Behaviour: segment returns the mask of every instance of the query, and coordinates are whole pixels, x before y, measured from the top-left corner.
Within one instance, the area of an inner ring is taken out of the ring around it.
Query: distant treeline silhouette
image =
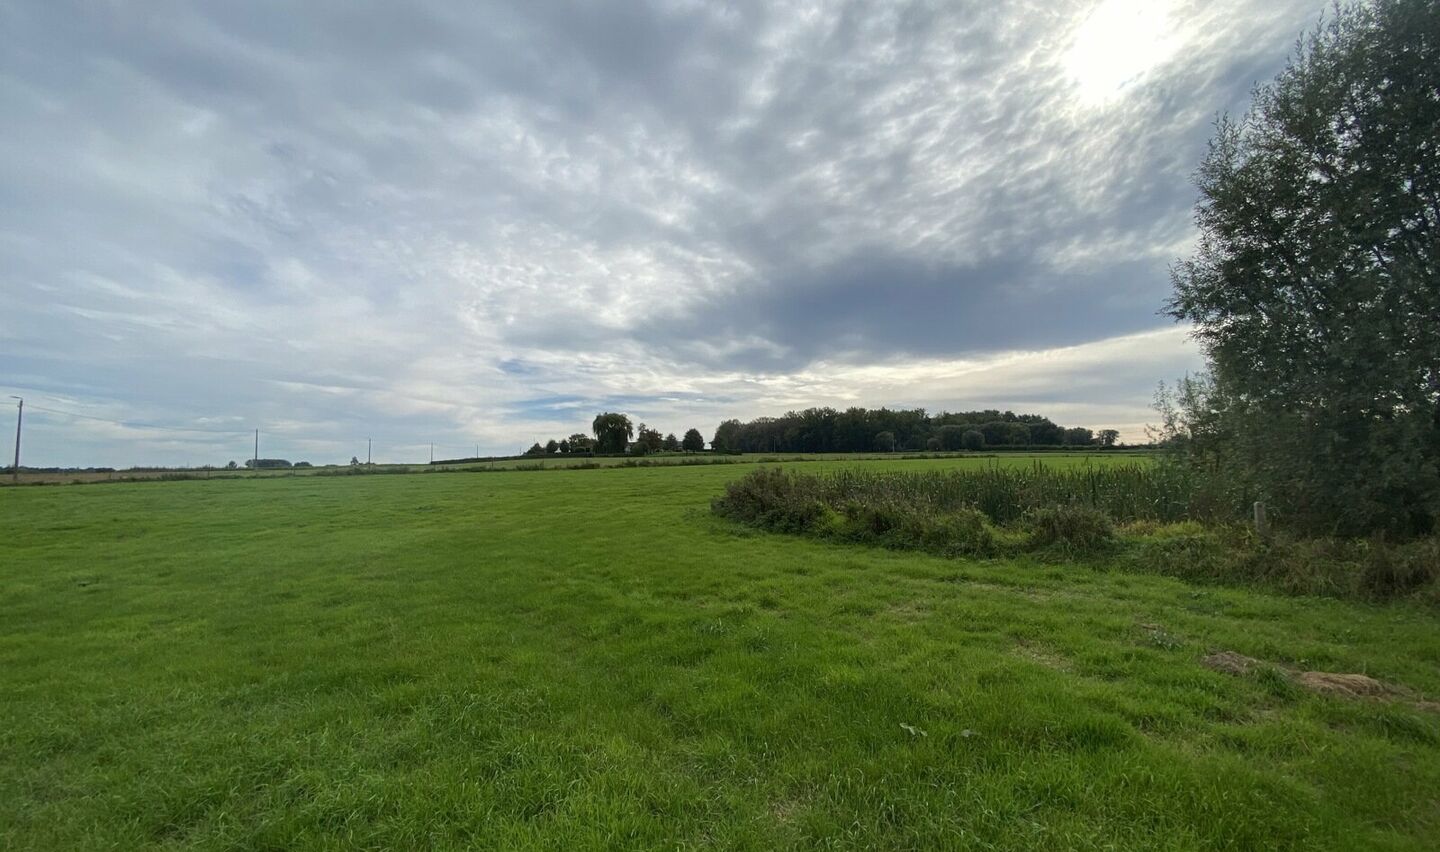
[[[887,452],[897,450],[952,450],[1023,446],[1115,446],[1119,433],[1109,428],[1096,433],[1087,427],[1063,427],[1040,415],[991,410],[929,414],[923,409],[869,409],[854,407],[842,411],[826,407],[789,412],[779,417],[762,417],[748,422],[732,419],[720,424],[711,443],[715,450],[750,452]]]

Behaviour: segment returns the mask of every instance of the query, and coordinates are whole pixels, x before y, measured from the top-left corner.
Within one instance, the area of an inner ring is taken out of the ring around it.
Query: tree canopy
[[[883,451],[875,436],[887,432],[894,438],[894,450],[927,450],[930,437],[938,438],[944,450],[960,449],[965,431],[978,430],[989,446],[1059,446],[1066,443],[1067,430],[1041,415],[992,410],[930,414],[922,409],[869,409],[854,407],[846,409],[814,408],[789,412],[779,417],[763,417],[750,421],[726,420],[717,427],[712,445],[715,449],[748,452],[858,452]]]
[[[631,449],[638,454],[646,454],[658,452],[663,448],[664,440],[659,431],[641,423],[636,434],[635,446]]]
[[[606,412],[597,415],[592,422],[592,431],[595,437],[597,453],[622,453],[626,451],[630,440],[635,433],[630,419],[624,414]]]
[[[1286,68],[1271,84],[1258,88],[1244,119],[1222,118],[1197,175],[1199,241],[1195,255],[1172,269],[1174,296],[1167,308],[1175,318],[1193,323],[1209,363],[1210,375],[1184,384],[1172,401],[1177,407],[1169,438],[1183,438],[1192,455],[1275,503],[1297,523],[1319,530],[1355,533],[1375,531],[1420,532],[1432,529],[1440,508],[1440,292],[1435,259],[1440,220],[1440,7],[1433,0],[1380,0],[1337,8],[1331,20],[1302,41]]]
[[[922,409],[879,409],[814,407],[776,417],[760,417],[747,422],[729,418],[718,425],[710,445],[717,452],[774,453],[854,452],[981,449],[985,447],[1074,446],[1093,444],[1091,429],[1080,427],[1065,428],[1040,415],[992,409],[931,414]],[[594,439],[579,434],[541,444],[541,452],[612,454],[667,451],[704,452],[706,439],[698,429],[688,428],[681,439],[641,423],[637,429],[627,415],[607,412],[596,415],[592,424]]]

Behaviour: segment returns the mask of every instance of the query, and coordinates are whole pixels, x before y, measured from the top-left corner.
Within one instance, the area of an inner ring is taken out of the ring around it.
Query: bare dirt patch
[[[1303,671],[1277,664],[1272,664],[1230,651],[1220,651],[1206,656],[1201,661],[1206,667],[1229,674],[1243,676],[1267,667],[1279,671],[1297,685],[1316,693],[1352,699],[1404,700],[1417,709],[1440,713],[1440,703],[1418,699],[1413,690],[1379,680],[1364,674]]]
[[[1377,697],[1385,697],[1399,694],[1400,690],[1396,687],[1362,674],[1332,673],[1310,671],[1299,673],[1295,679],[1299,684],[1316,692],[1352,698]]]

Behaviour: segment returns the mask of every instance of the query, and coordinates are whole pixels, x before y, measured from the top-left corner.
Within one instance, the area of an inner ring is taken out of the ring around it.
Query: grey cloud
[[[1145,263],[1112,262],[1099,272],[1058,279],[1044,266],[1016,255],[967,266],[926,264],[881,252],[856,254],[800,277],[788,278],[733,305],[713,304],[688,323],[663,322],[641,333],[684,354],[684,341],[716,337],[733,340],[753,334],[782,345],[780,352],[755,350],[727,357],[755,370],[774,371],[820,359],[855,357],[880,360],[910,356],[961,356],[1007,349],[1046,349],[1144,330],[1156,326],[1156,304],[1148,298],[1153,268]]]
[[[186,423],[201,415],[312,424],[315,441],[363,425],[480,439],[490,449],[512,449],[530,428],[565,429],[571,411],[525,403],[553,397],[676,416],[748,411],[811,364],[963,357],[1091,342],[1156,327],[1169,251],[1189,234],[1190,173],[1216,111],[1241,107],[1251,82],[1271,76],[1320,3],[1178,0],[1177,19],[1202,22],[1179,53],[1103,108],[1078,108],[1059,61],[1089,3],[592,3],[306,2],[106,4],[1,0],[0,256],[7,307],[0,315],[0,386]],[[721,386],[688,387],[691,375],[726,374]]]

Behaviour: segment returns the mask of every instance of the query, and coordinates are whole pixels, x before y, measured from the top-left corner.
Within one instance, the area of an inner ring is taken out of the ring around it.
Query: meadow
[[[1433,849],[1440,829],[1440,712],[1440,613],[1411,600],[1380,604],[1189,583],[1158,573],[1028,558],[962,559],[765,533],[712,514],[710,502],[754,464],[385,476],[298,476],[0,489],[0,849],[185,849],[498,848]],[[1385,700],[1310,692],[1282,674],[1289,669],[1366,673],[1405,690]],[[1021,458],[828,460],[793,465],[804,470],[929,470],[1033,463]],[[1215,671],[1202,661],[1222,650],[1263,661],[1247,675]],[[1050,458],[1047,464],[1098,465],[1124,460]]]
[[[807,453],[659,453],[644,457],[587,454],[501,457],[473,460],[437,461],[432,464],[378,463],[371,465],[317,465],[301,468],[252,470],[196,467],[109,469],[23,469],[13,481],[0,474],[0,484],[27,485],[82,484],[146,481],[208,480],[308,476],[344,476],[473,471],[558,470],[725,464],[754,464],[801,463],[821,461],[908,461],[947,459],[965,467],[994,463],[1010,467],[1025,459],[1063,468],[1096,464],[1109,465],[1124,457],[1141,464],[1155,456],[1153,451],[1141,449],[1074,452],[1032,452],[1011,450],[984,452]]]

